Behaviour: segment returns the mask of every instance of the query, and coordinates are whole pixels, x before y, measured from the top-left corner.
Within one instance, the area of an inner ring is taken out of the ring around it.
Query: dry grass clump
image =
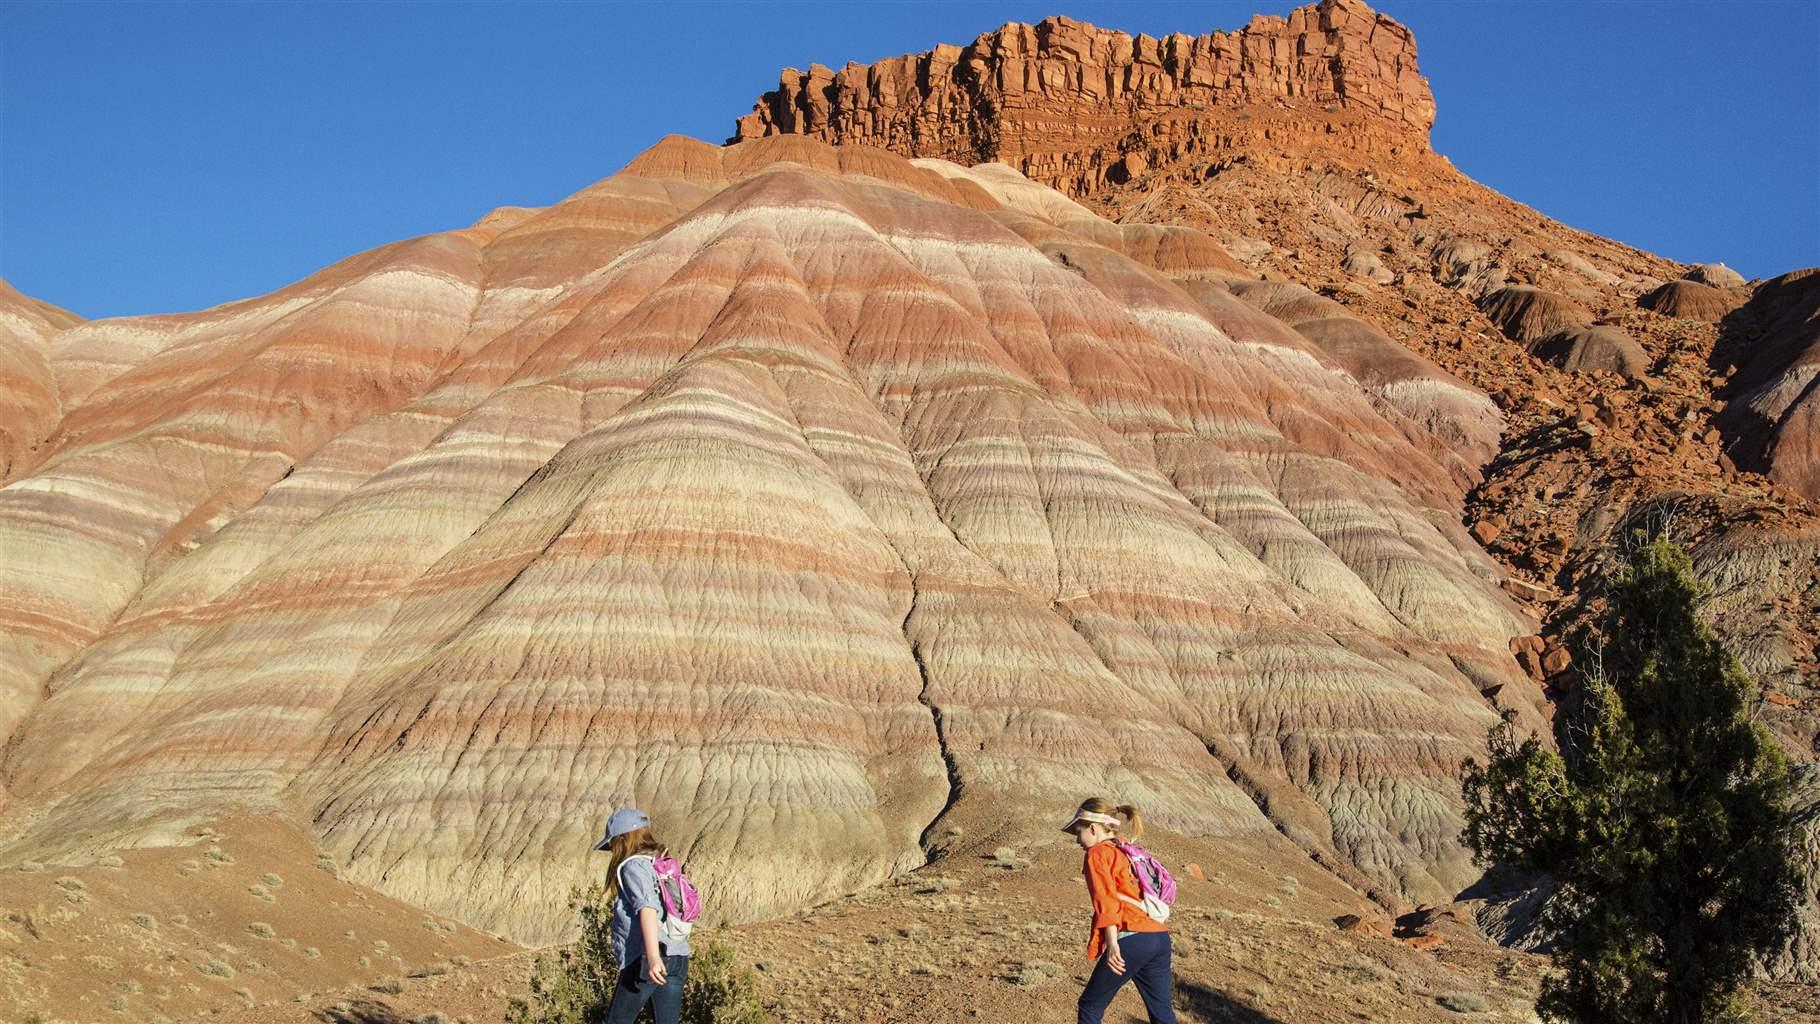
[[[242,987],[234,990],[234,995],[245,1007],[250,1008],[255,1005],[256,1001],[250,989]]]
[[[98,867],[117,869],[125,867],[124,860],[117,856],[113,855],[109,855],[98,858],[95,862]]]
[[[1443,1007],[1453,1012],[1460,1013],[1474,1013],[1485,1012],[1489,1007],[1487,1002],[1482,996],[1472,993],[1450,993],[1438,996],[1435,1001]]]
[[[234,976],[235,972],[231,966],[215,957],[195,966],[199,972],[209,976],[223,978],[230,978]]]
[[[149,914],[141,912],[131,915],[130,919],[132,923],[145,930],[156,932],[158,929],[158,923],[156,919]]]
[[[218,846],[210,846],[205,852],[204,856],[210,862],[214,864],[227,865],[235,863],[234,858]]]
[[[316,857],[314,864],[317,869],[324,871],[332,876],[339,877],[339,867],[334,858],[324,852]]]
[[[271,939],[276,937],[276,931],[269,923],[256,921],[248,925],[247,930],[252,934],[257,937],[265,939]]]
[[[256,898],[268,903],[276,903],[276,897],[266,885],[256,883],[248,887],[248,892]]]
[[[370,990],[384,994],[396,995],[404,992],[404,986],[401,980],[394,978],[385,978],[369,986]]]
[[[1370,982],[1380,982],[1386,980],[1391,973],[1379,962],[1364,956],[1356,955],[1343,964],[1343,969],[1350,975],[1361,981]]]
[[[80,879],[70,876],[64,876],[55,880],[54,884],[64,892],[65,901],[75,904],[88,903],[87,887]]]
[[[450,965],[445,963],[431,963],[413,969],[407,973],[407,977],[414,978],[423,978],[448,974],[452,969]]]
[[[261,882],[270,887],[275,889],[281,887],[284,883],[282,877],[275,873],[271,872],[266,872],[260,876]]]
[[[305,957],[313,959],[320,957],[321,953],[319,948],[313,946],[304,948],[302,952]]]
[[[1059,965],[1045,961],[1031,961],[1020,966],[1010,979],[1019,987],[1037,987],[1067,973]]]
[[[994,866],[1009,871],[1025,870],[1031,866],[1031,861],[1027,858],[1021,856],[1012,847],[999,847],[993,851],[989,859]]]
[[[20,863],[17,869],[24,873],[38,873],[43,871],[45,867],[44,863],[28,860]]]

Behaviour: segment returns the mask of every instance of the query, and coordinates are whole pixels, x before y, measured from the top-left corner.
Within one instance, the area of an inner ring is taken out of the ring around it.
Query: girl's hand
[[[1116,974],[1123,975],[1126,971],[1126,964],[1116,941],[1108,945],[1104,957],[1106,965]]]
[[[667,979],[667,969],[662,956],[654,959],[648,959],[645,973],[647,980],[654,984],[661,986],[665,984]]]

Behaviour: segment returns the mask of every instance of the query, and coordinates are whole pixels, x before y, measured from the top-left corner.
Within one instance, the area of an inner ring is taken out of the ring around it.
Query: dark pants
[[[689,959],[686,955],[665,956],[666,982],[660,987],[644,977],[644,962],[642,958],[620,971],[603,1024],[634,1024],[646,1003],[650,1003],[656,1024],[678,1024]]]
[[[1118,991],[1128,980],[1134,982],[1146,1008],[1151,1024],[1177,1024],[1172,1007],[1171,940],[1168,932],[1139,932],[1119,940],[1119,947],[1126,966],[1125,974],[1114,973],[1102,956],[1087,982],[1078,1002],[1078,1024],[1100,1024],[1102,1016]]]

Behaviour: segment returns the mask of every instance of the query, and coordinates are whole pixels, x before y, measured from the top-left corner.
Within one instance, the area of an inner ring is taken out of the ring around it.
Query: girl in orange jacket
[[[1116,841],[1121,832],[1133,842],[1141,836],[1143,824],[1136,807],[1129,805],[1112,806],[1108,800],[1093,798],[1082,803],[1063,830],[1072,833],[1085,851],[1083,869],[1092,903],[1092,931],[1087,953],[1099,960],[1080,997],[1077,1010],[1077,1024],[1099,1024],[1108,1005],[1127,980],[1135,982],[1152,1024],[1176,1024],[1172,1003],[1171,939],[1166,926],[1144,913],[1141,891],[1129,860]]]

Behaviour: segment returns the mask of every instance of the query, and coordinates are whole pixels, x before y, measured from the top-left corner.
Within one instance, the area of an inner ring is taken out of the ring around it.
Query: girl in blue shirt
[[[635,808],[621,808],[609,816],[605,836],[594,849],[611,851],[607,896],[613,908],[610,935],[613,951],[620,970],[603,1024],[633,1024],[645,1004],[651,1004],[656,1024],[678,1024],[690,952],[686,936],[666,934],[663,924],[664,909],[658,895],[653,859],[666,853],[665,847],[652,836],[649,817]]]

